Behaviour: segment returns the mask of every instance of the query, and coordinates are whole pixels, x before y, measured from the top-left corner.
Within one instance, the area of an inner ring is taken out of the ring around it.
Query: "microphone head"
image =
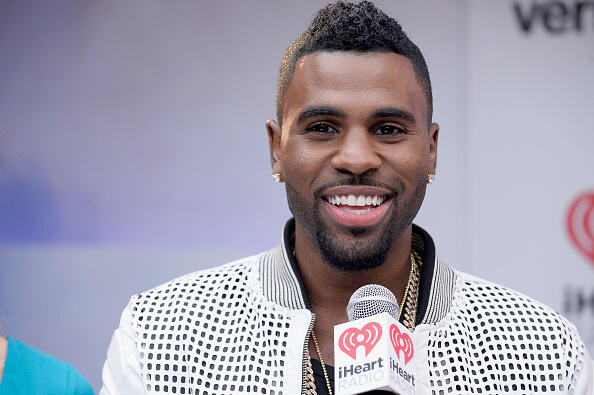
[[[383,286],[376,284],[368,284],[356,290],[350,298],[347,308],[347,315],[350,321],[368,317],[379,313],[386,312],[390,314],[394,318],[398,319],[399,306],[396,298],[390,290]]]

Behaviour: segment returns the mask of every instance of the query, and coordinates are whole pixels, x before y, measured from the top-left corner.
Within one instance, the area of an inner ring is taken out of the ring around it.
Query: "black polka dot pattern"
[[[305,331],[310,323],[308,314],[303,315],[305,300],[296,275],[281,250],[275,250],[213,269],[189,274],[133,297],[127,309],[132,315],[135,347],[143,383],[149,394],[298,394],[302,372],[296,371],[301,364],[299,360],[305,339]],[[417,367],[420,394],[505,394],[572,393],[585,362],[585,349],[575,327],[549,308],[519,293],[451,269],[436,260],[427,295],[427,312],[414,333],[423,341],[415,345],[424,366]],[[300,328],[304,334],[295,337]]]
[[[250,265],[238,263],[188,275],[172,281],[133,298],[133,317],[136,328],[142,376],[149,392],[179,394],[231,394],[236,393],[283,394],[284,358],[289,326],[289,318],[286,310],[264,299],[262,292],[249,285],[258,279],[250,279],[258,270],[250,271]]]
[[[428,345],[428,362],[430,384],[433,394],[499,394],[568,393],[575,384],[577,371],[584,357],[584,348],[574,326],[547,307],[523,295],[500,286],[462,274],[459,278],[448,325],[441,329],[430,331]]]

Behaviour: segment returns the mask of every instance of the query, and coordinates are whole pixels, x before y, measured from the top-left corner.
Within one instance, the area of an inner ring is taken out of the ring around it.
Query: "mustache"
[[[394,186],[384,183],[378,181],[368,177],[350,176],[334,180],[318,188],[314,192],[316,197],[320,197],[323,191],[330,188],[341,186],[350,186],[354,185],[363,186],[370,186],[382,188],[389,190],[393,195],[397,194],[397,190]]]

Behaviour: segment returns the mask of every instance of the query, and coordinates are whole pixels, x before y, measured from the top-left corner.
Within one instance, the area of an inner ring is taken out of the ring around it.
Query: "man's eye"
[[[318,123],[310,126],[307,129],[308,132],[327,133],[335,133],[337,132],[335,128],[328,124],[322,123]]]
[[[400,134],[406,133],[404,129],[400,127],[392,125],[383,125],[381,126],[375,130],[374,134],[382,136],[392,136]]]

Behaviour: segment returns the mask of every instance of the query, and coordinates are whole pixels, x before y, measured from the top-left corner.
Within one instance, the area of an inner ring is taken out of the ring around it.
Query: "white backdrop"
[[[283,222],[289,217],[282,186],[271,184],[264,120],[273,116],[276,75],[284,49],[300,33],[323,2],[317,1],[93,2],[60,1],[47,3],[21,1],[0,3],[0,241],[0,323],[3,332],[72,363],[99,389],[101,368],[111,333],[129,296],[187,272],[213,266],[276,246]],[[416,221],[434,235],[440,257],[456,268],[502,283],[543,301],[572,319],[594,352],[594,261],[575,247],[565,225],[571,202],[583,193],[594,190],[594,114],[594,6],[577,6],[578,1],[451,1],[378,1],[379,6],[400,21],[426,56],[434,86],[435,120],[441,124],[437,178]],[[573,221],[587,253],[594,219],[586,199]]]

